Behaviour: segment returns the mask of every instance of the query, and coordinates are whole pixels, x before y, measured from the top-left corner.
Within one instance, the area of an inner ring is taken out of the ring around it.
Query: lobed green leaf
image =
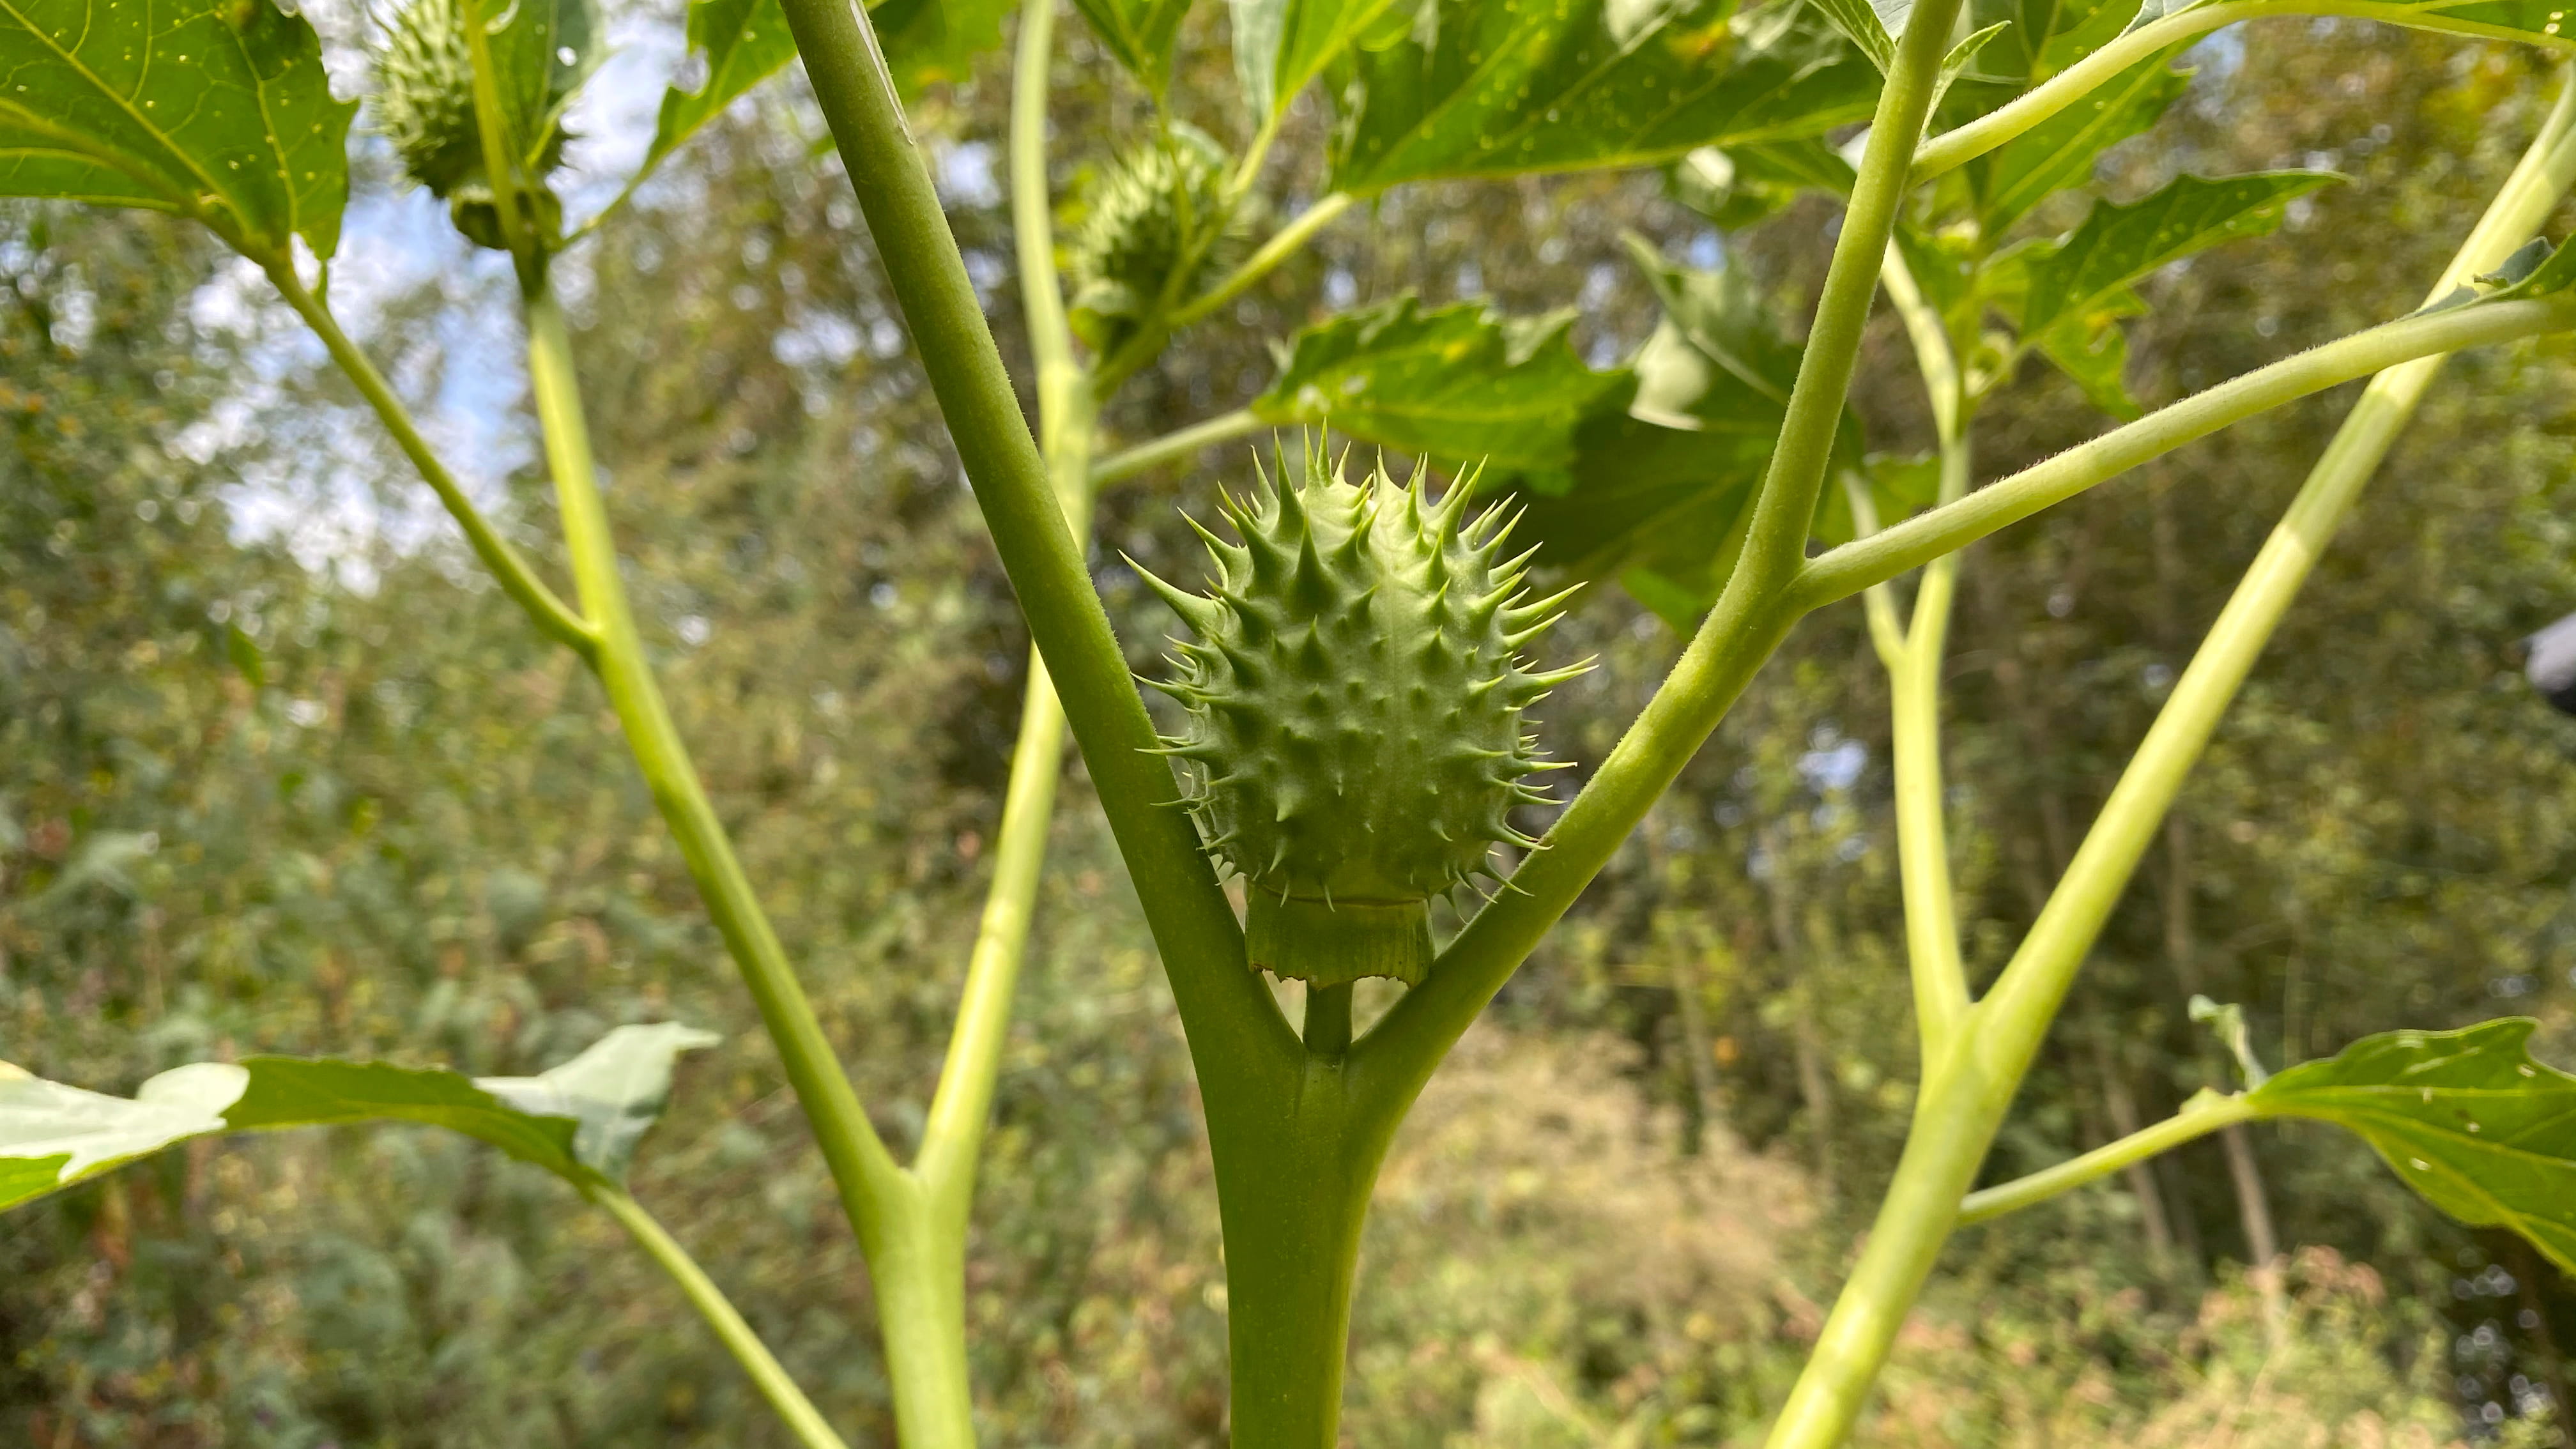
[[[1653,0],[1634,11],[1599,0],[1429,0],[1424,31],[1352,57],[1333,169],[1334,189],[1366,196],[1409,181],[1454,177],[1497,177],[1660,163],[1700,147],[1805,139],[1869,115],[1879,84],[1878,73],[1840,40],[1794,12],[1784,18],[1776,7],[1742,17],[1722,0]]]
[[[357,104],[332,98],[313,27],[267,0],[178,0],[151,6],[87,0],[0,0],[0,194],[163,210],[198,218],[245,255],[266,263],[287,259],[296,236],[326,260],[334,252],[347,196],[346,133]]]
[[[2152,127],[2189,86],[2192,72],[2173,70],[2169,51],[2130,68],[2084,100],[2049,118],[1968,168],[1981,225],[1988,236],[1997,236],[2054,192],[2090,182],[2096,161],[2111,147]]]
[[[1178,30],[1190,7],[1190,0],[1075,0],[1075,6],[1113,57],[1159,98],[1166,89]]]

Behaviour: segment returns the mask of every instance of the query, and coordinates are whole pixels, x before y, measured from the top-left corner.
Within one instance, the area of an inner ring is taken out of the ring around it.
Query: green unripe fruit
[[[1419,983],[1432,958],[1427,902],[1486,873],[1495,844],[1535,845],[1508,822],[1514,805],[1547,798],[1528,778],[1548,768],[1525,729],[1524,709],[1585,667],[1533,674],[1519,654],[1553,622],[1556,599],[1527,600],[1522,558],[1500,556],[1510,525],[1494,507],[1468,519],[1468,485],[1453,485],[1437,504],[1378,469],[1356,486],[1319,458],[1309,458],[1303,482],[1222,504],[1242,543],[1201,531],[1217,563],[1214,594],[1201,598],[1144,575],[1199,636],[1177,648],[1178,678],[1157,686],[1187,708],[1187,729],[1165,746],[1182,764],[1190,807],[1208,850],[1247,881],[1247,944],[1255,966],[1322,987],[1376,974]]]
[[[457,0],[414,0],[388,22],[384,43],[376,58],[376,126],[394,148],[407,175],[442,198],[483,167],[472,93],[472,65]]]
[[[473,66],[458,0],[413,0],[388,21],[384,42],[376,57],[375,125],[393,146],[407,176],[449,204],[452,221],[473,242],[495,250],[507,248],[488,177],[473,94]],[[542,180],[560,165],[567,135],[551,122],[538,162],[536,183],[522,191],[523,208],[536,235],[549,241],[561,233],[560,204]],[[549,117],[569,95],[569,86],[558,85],[549,95]]]
[[[1067,257],[1073,327],[1088,343],[1105,350],[1121,342],[1169,287],[1184,299],[1218,268],[1228,263],[1243,233],[1242,219],[1229,214],[1225,194],[1226,152],[1215,142],[1187,124],[1174,122],[1166,136],[1119,157],[1086,192],[1084,217],[1071,237]],[[1186,264],[1188,275],[1174,278]]]

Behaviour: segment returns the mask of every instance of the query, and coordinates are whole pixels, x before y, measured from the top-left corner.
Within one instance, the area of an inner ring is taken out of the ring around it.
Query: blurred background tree
[[[538,1071],[620,1021],[675,1017],[726,1031],[728,1049],[693,1061],[638,1181],[857,1443],[892,1443],[860,1267],[783,1083],[592,688],[472,570],[341,391],[196,235],[144,216],[0,208],[0,1053],[41,1075],[120,1092],[174,1062],[274,1049]],[[1804,629],[1426,1100],[1391,1160],[1367,1253],[1348,1437],[1370,1447],[1727,1444],[1755,1431],[1796,1364],[1898,1143],[1909,1095],[1881,692],[1854,607]],[[908,1143],[946,1032],[1013,726],[1025,640],[809,105],[791,84],[746,101],[565,266],[620,537],[677,713],[881,1130]],[[2195,991],[2245,1005],[2276,1067],[2378,1029],[2532,1011],[2547,1055],[2576,1061],[2576,733],[2514,679],[2506,646],[2576,604],[2566,343],[2457,362],[2264,663],[2087,973],[1989,1173],[2008,1177],[2162,1115],[2221,1070],[2183,1005]],[[47,1446],[769,1445],[779,1432],[662,1280],[552,1179],[431,1134],[376,1131],[199,1147],[14,1215],[0,1245],[0,1439]],[[2576,1292],[2514,1242],[2440,1220],[2347,1138],[2266,1125],[1963,1237],[1903,1346],[1865,1441],[1875,1445],[2563,1443]],[[1057,833],[980,1208],[969,1305],[988,1442],[1085,1446],[1221,1443],[1223,1276],[1187,1058],[1115,856],[1076,780]],[[2251,422],[1974,551],[1954,656],[1953,773],[1971,961],[1989,973],[2030,915],[2207,620],[2339,417],[2342,393]],[[2335,21],[2274,21],[2212,37],[2187,102],[2105,163],[2115,197],[2181,172],[2331,165],[2354,179],[2298,204],[2282,232],[2157,277],[2130,378],[2153,402],[2411,306],[2536,121],[2549,77],[2522,52]],[[1579,311],[1576,344],[1602,363],[1634,349],[1657,313],[1618,236],[1748,267],[1790,318],[1818,283],[1824,208],[1722,231],[1651,174],[1409,189],[1356,216],[1170,353],[1108,419],[1131,442],[1250,398],[1271,376],[1259,337],[1399,292]],[[999,58],[916,113],[1006,346],[1017,318],[999,184]],[[1558,752],[1595,761],[1679,646],[1667,624],[1604,590],[1567,626],[1604,665],[1547,706]],[[1149,479],[1104,497],[1099,566],[1141,667],[1161,622],[1117,554],[1187,577],[1202,472]],[[379,277],[371,345],[420,396],[474,367],[481,273]],[[2100,429],[2081,393],[2034,372],[1983,433],[1983,469],[2015,467]],[[1059,137],[1098,136],[1142,107],[1084,33],[1068,26]],[[1860,396],[1881,447],[1930,439],[1901,335],[1883,318]],[[550,507],[515,412],[480,419],[503,511],[542,558]],[[1183,46],[1179,113],[1224,115],[1224,49]],[[1072,210],[1098,154],[1068,145],[1055,181]],[[1270,189],[1312,189],[1293,137]]]

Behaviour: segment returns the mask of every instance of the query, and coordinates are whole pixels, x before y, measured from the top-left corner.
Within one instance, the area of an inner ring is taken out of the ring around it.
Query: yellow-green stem
[[[2208,1134],[2264,1115],[2243,1096],[2203,1093],[2174,1116],[2056,1166],[1967,1196],[1959,1206],[1957,1225],[1962,1227],[1985,1222],[2101,1179],[2141,1161]]]
[[[584,1188],[584,1195],[614,1218],[675,1282],[804,1449],[848,1449],[844,1443],[718,1287],[663,1226],[622,1189],[602,1184]]]

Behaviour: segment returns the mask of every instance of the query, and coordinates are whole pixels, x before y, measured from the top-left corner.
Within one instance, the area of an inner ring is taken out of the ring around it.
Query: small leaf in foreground
[[[1167,86],[1175,41],[1191,0],[1075,0],[1075,6],[1113,57],[1158,98]]]
[[[1969,167],[1969,175],[1976,190],[1982,225],[1989,235],[1999,234],[2054,192],[2091,182],[2096,161],[2111,147],[2152,127],[2189,86],[2193,72],[2173,69],[2169,51],[2130,68],[2086,98],[2056,114]]]
[[[2332,1058],[2287,1068],[2247,1095],[2248,1104],[2269,1116],[2293,1116],[2334,1123],[2361,1135],[2405,1182],[2446,1213],[2472,1226],[2505,1226],[2529,1239],[2565,1271],[2576,1272],[2576,1078],[2532,1060],[2527,1043],[2537,1021],[2511,1017],[2451,1032],[2400,1031],[2363,1038]]]

